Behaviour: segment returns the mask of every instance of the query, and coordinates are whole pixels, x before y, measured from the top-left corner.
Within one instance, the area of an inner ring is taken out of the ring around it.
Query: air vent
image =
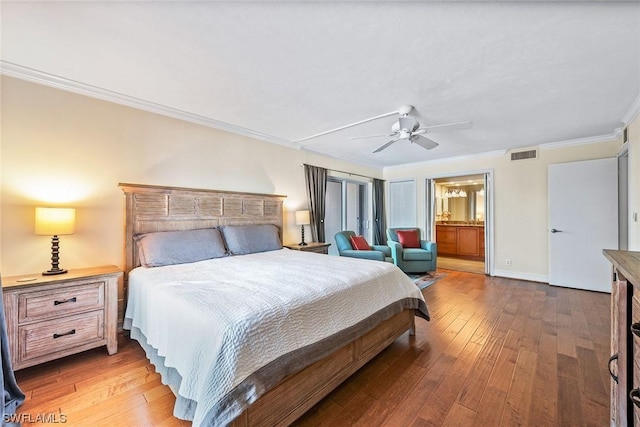
[[[531,150],[516,152],[511,152],[511,161],[523,160],[528,159],[533,159],[537,158],[537,150],[533,149],[535,150]]]

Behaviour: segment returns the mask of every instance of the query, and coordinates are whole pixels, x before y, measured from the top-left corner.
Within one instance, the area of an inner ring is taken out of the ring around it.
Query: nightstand
[[[313,252],[323,254],[328,254],[328,247],[332,244],[321,242],[308,242],[306,246],[301,246],[297,244],[283,245],[285,247],[294,250]]]
[[[39,273],[31,275],[2,277],[3,300],[13,368],[17,370],[100,346],[106,345],[109,354],[117,353],[117,294],[118,280],[122,273],[116,266],[103,266],[99,267],[69,270],[68,273],[52,276],[44,276]]]

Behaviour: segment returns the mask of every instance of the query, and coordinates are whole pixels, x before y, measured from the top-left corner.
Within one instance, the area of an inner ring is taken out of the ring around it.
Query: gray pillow
[[[278,229],[275,225],[267,224],[263,225],[246,225],[226,226],[222,227],[222,233],[228,249],[232,255],[238,255],[282,249]]]
[[[153,267],[194,262],[209,259],[222,257],[226,255],[225,246],[218,228],[160,232],[142,234],[134,237],[138,247],[140,262],[144,267]]]

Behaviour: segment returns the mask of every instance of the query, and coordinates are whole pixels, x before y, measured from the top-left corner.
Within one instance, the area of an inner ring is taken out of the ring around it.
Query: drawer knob
[[[611,368],[612,362],[616,361],[618,358],[618,354],[616,353],[609,358],[608,365],[608,370],[611,377],[617,384],[618,382],[618,376],[617,376],[613,373]]]
[[[77,298],[75,297],[70,298],[65,300],[56,300],[54,301],[54,305],[58,305],[72,302],[76,302],[77,300]]]
[[[633,323],[630,327],[631,332],[635,335],[639,337],[640,337],[640,322],[635,322],[637,323]]]
[[[636,388],[632,390],[631,390],[629,394],[630,399],[633,403],[635,406],[640,408],[640,388]]]
[[[71,330],[65,333],[60,333],[62,334],[55,333],[53,334],[53,338],[55,339],[66,336],[70,335],[74,335],[76,332],[76,330],[74,329]]]

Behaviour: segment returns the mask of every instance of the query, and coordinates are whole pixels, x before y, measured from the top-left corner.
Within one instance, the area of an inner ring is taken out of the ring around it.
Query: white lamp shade
[[[302,210],[300,211],[296,211],[295,213],[295,217],[296,225],[306,225],[310,224],[310,215],[308,210]]]
[[[50,208],[36,207],[35,214],[35,235],[60,235],[73,234],[75,225],[75,209],[71,208]]]

